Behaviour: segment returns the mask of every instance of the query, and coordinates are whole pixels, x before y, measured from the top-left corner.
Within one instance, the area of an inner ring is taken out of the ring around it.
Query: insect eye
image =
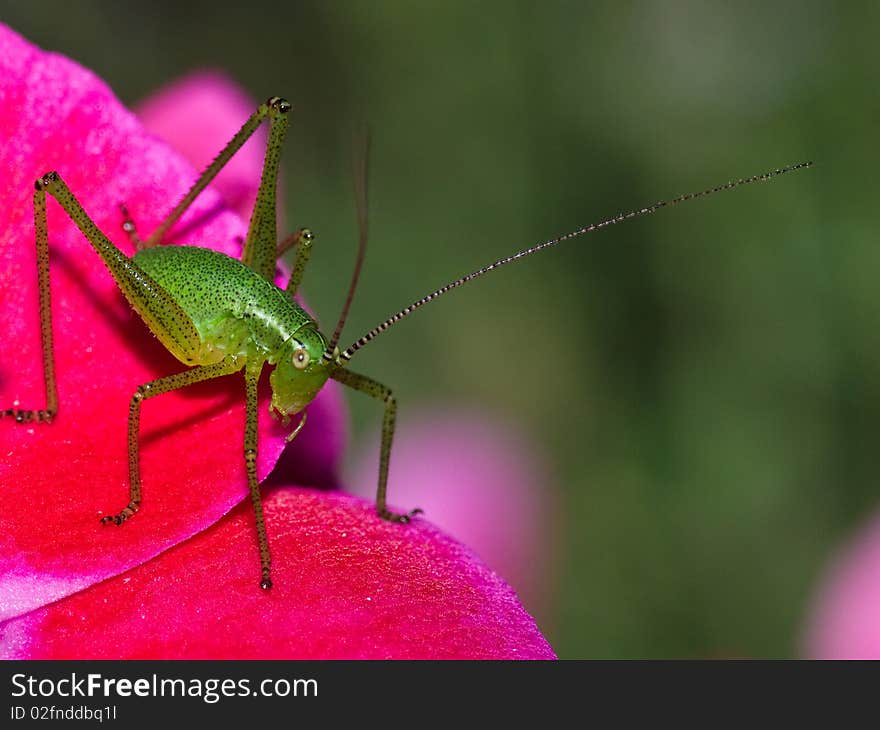
[[[293,364],[298,369],[304,369],[308,364],[310,359],[308,351],[304,348],[301,347],[294,350],[293,355]]]

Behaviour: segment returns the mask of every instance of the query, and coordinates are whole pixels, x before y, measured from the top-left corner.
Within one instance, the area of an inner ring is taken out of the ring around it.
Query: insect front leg
[[[254,366],[249,364],[245,369],[246,389],[246,418],[244,448],[244,455],[248,481],[255,516],[261,567],[261,588],[268,591],[273,585],[270,577],[271,559],[256,468],[258,441],[258,385],[262,364]]]
[[[228,357],[215,364],[195,367],[177,374],[161,378],[142,385],[137,389],[130,402],[128,427],[129,489],[130,502],[118,514],[101,517],[102,524],[113,523],[119,526],[139,510],[141,499],[141,485],[139,461],[139,429],[141,404],[144,400],[203,381],[225,376],[241,369],[241,362],[233,357]]]
[[[407,513],[395,513],[388,509],[386,499],[388,471],[396,418],[396,401],[390,388],[360,374],[339,367],[331,370],[330,377],[347,386],[384,402],[384,411],[376,504],[377,514],[384,519],[394,522],[408,523],[412,517],[423,512],[419,507]]]

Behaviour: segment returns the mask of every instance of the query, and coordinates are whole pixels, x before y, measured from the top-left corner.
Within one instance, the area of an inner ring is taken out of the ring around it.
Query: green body
[[[163,329],[153,329],[157,336],[172,353],[185,364],[210,365],[231,357],[252,369],[260,369],[264,363],[277,366],[272,372],[273,406],[282,416],[292,415],[302,410],[315,396],[328,377],[328,370],[321,358],[327,344],[316,323],[289,294],[240,261],[217,251],[191,246],[159,246],[140,250],[130,260],[172,297],[192,323],[198,335],[198,346],[189,352],[178,351],[174,338],[163,339]],[[291,357],[301,347],[309,353],[309,363],[301,369],[293,366]],[[132,301],[133,306],[140,312],[144,302]]]
[[[159,246],[138,251],[131,259],[171,295],[189,317],[198,332],[202,349],[196,364],[210,364],[230,355],[253,357],[262,354],[274,364],[272,353],[278,351],[281,345],[303,327],[317,328],[315,322],[289,295],[237,260],[213,250],[189,246]]]

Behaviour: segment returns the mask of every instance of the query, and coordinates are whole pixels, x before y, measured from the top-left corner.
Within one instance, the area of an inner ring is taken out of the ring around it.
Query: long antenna
[[[330,342],[324,354],[326,359],[332,355],[338,343],[352,303],[365,256],[368,234],[368,217],[367,180],[370,145],[370,136],[368,128],[363,128],[357,140],[353,153],[353,170],[359,234],[359,243],[355,266],[345,302],[336,327]]]
[[[419,299],[390,317],[372,329],[341,353],[343,360],[350,360],[353,355],[366,344],[417,309],[434,300],[451,290],[456,288],[500,267],[563,242],[600,229],[631,219],[651,214],[660,209],[751,183],[765,181],[786,173],[809,167],[813,164],[811,160],[746,178],[734,180],[699,192],[686,194],[667,201],[661,201],[645,207],[622,213],[598,223],[592,224],[554,239],[549,240],[496,261],[473,272],[455,280]]]

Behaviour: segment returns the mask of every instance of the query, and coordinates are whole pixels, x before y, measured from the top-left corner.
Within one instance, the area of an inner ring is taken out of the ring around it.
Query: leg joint
[[[289,102],[282,98],[275,96],[268,99],[266,103],[270,109],[284,114],[288,113],[292,108]]]
[[[55,171],[49,171],[35,181],[34,186],[35,186],[35,190],[40,191],[54,183],[59,179],[58,173]]]

